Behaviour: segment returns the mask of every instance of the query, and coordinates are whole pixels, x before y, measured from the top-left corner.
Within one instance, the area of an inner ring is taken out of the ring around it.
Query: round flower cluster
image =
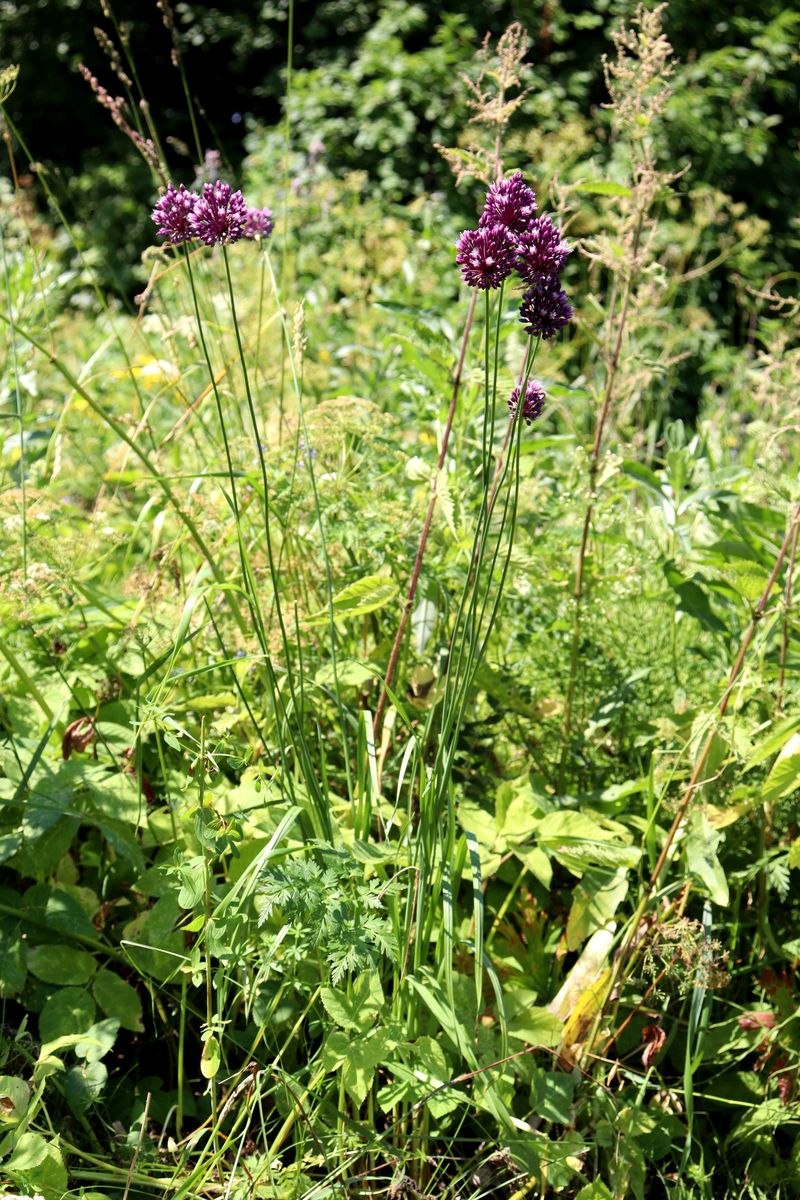
[[[536,216],[536,195],[525,183],[519,171],[509,178],[495,182],[489,189],[477,229],[465,231],[458,239],[456,260],[466,284],[484,290],[496,288],[516,270],[526,287],[520,310],[520,318],[529,335],[548,339],[568,323],[574,313],[558,280],[571,250],[550,218],[544,214]]]
[[[188,191],[182,183],[176,188],[171,182],[151,212],[158,236],[164,238],[173,245],[198,240],[209,246],[234,243],[242,238],[253,240],[268,238],[273,230],[272,212],[268,209],[253,209],[248,207],[240,190],[233,190],[228,183],[218,180],[211,183],[205,183],[200,194]]]

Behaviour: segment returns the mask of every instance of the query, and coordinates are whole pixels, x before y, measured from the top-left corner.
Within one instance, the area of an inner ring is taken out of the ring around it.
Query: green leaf
[[[135,988],[111,970],[102,968],[95,977],[92,990],[97,1003],[106,1016],[116,1018],[122,1028],[135,1032],[143,1032],[141,1002]]]
[[[604,1183],[600,1180],[594,1180],[592,1183],[588,1184],[576,1194],[575,1200],[612,1200],[612,1194]]]
[[[55,992],[45,1004],[39,1016],[39,1028],[40,1038],[43,1043],[52,1042],[67,1035],[85,1033],[92,1027],[95,1015],[95,1003],[84,988],[74,987],[66,987]]]
[[[800,733],[794,733],[783,746],[777,759],[773,765],[765,782],[762,793],[762,798],[765,803],[772,803],[789,795],[800,785]]]
[[[34,946],[28,953],[27,966],[32,975],[44,982],[62,985],[81,985],[87,983],[95,973],[96,965],[94,958],[87,952],[65,945],[47,945]]]
[[[636,867],[642,852],[637,848],[623,843],[620,838],[629,836],[622,826],[615,822],[601,823],[585,813],[570,809],[550,812],[536,822],[536,834],[538,843],[560,863],[579,876],[590,866],[595,865],[608,869]]]
[[[591,867],[585,873],[573,893],[573,900],[567,923],[566,934],[566,944],[569,951],[577,950],[586,938],[609,921],[626,895],[629,888],[624,869],[612,871],[599,867]]]
[[[39,1133],[25,1132],[20,1138],[11,1157],[3,1166],[3,1174],[28,1195],[40,1195],[46,1200],[60,1200],[67,1187],[67,1172],[56,1141],[48,1141]]]
[[[576,1080],[575,1076],[562,1071],[548,1071],[543,1068],[534,1067],[532,1071],[531,1090],[531,1108],[538,1118],[566,1126],[570,1125],[572,1121],[571,1107],[573,1102]]]
[[[397,584],[387,577],[375,575],[365,577],[350,585],[333,597],[332,604],[334,619],[350,618],[372,612],[393,601],[398,592]],[[330,609],[326,606],[317,613],[305,618],[303,622],[304,626],[309,627],[325,624],[330,620]]]
[[[723,907],[727,905],[729,900],[729,890],[725,874],[715,851],[725,836],[710,825],[706,813],[702,810],[695,810],[691,817],[688,836],[686,842],[686,856],[687,866],[695,882],[706,895],[715,903]]]
[[[120,1026],[119,1021],[113,1018],[107,1018],[90,1027],[86,1032],[85,1036],[77,1041],[75,1048],[76,1057],[84,1058],[89,1064],[98,1061],[106,1055],[114,1045]]]
[[[26,1114],[30,1096],[30,1086],[21,1078],[14,1076],[0,1076],[0,1100],[5,1102],[0,1107],[3,1125],[14,1124]]]
[[[322,1065],[328,1071],[341,1069],[343,1082],[346,1090],[357,1106],[363,1104],[373,1080],[377,1067],[385,1062],[390,1051],[397,1042],[392,1032],[387,1029],[377,1029],[363,1037],[353,1038],[342,1032],[335,1031],[330,1034],[323,1049]]]
[[[579,193],[605,196],[628,197],[632,194],[630,188],[624,185],[608,180],[592,180],[574,185],[573,190]]]
[[[559,1045],[563,1035],[563,1026],[561,1021],[556,1015],[541,1007],[531,1006],[518,1013],[509,1020],[508,1027],[509,1036],[530,1044],[553,1048]]]
[[[99,1061],[92,1061],[70,1068],[65,1074],[62,1083],[68,1104],[74,1115],[79,1116],[97,1100],[107,1080],[108,1072],[106,1065]]]
[[[0,998],[7,999],[19,994],[24,986],[27,974],[25,946],[18,925],[11,920],[1,920],[0,925]]]
[[[367,970],[353,980],[349,993],[332,987],[322,987],[320,995],[323,1005],[331,1018],[342,1028],[365,1031],[373,1024],[384,1005],[384,996],[377,970]]]
[[[218,1072],[221,1064],[221,1056],[220,1043],[216,1036],[212,1035],[206,1039],[203,1047],[200,1062],[200,1071],[204,1078],[213,1079]]]

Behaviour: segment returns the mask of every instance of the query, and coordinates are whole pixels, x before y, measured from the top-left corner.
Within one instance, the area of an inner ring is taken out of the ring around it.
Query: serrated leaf
[[[351,584],[332,598],[333,616],[335,620],[350,618],[373,612],[394,600],[398,593],[397,583],[385,576],[374,575],[365,577]],[[330,619],[330,609],[326,606],[317,613],[305,618],[303,623],[306,628],[328,623]]]
[[[800,785],[800,733],[794,733],[783,746],[778,757],[772,767],[764,784],[762,798],[765,803],[772,803],[789,795]]]
[[[354,979],[348,992],[332,987],[322,987],[320,994],[322,1003],[331,1018],[343,1029],[364,1031],[372,1025],[383,1007],[384,997],[378,972],[374,970],[367,970]]]

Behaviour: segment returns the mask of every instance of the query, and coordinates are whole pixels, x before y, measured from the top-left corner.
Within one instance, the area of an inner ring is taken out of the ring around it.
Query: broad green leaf
[[[28,953],[27,963],[29,971],[37,978],[44,982],[63,985],[81,985],[86,983],[93,977],[97,965],[94,959],[89,953],[64,944],[50,945],[46,944],[31,948]]]
[[[609,870],[599,867],[591,867],[585,873],[573,892],[573,900],[567,923],[566,934],[567,949],[574,952],[596,930],[606,925],[628,892],[628,886],[625,869]]]
[[[10,1159],[2,1165],[3,1175],[13,1181],[20,1189],[30,1195],[41,1195],[44,1200],[60,1200],[67,1187],[67,1173],[57,1142],[46,1140],[40,1133],[26,1132],[20,1138]]]
[[[85,1033],[92,1027],[95,1017],[95,1005],[91,995],[82,987],[65,987],[55,992],[45,1004],[39,1016],[39,1028],[40,1038],[43,1043],[48,1043],[68,1035]]]
[[[358,1107],[363,1104],[378,1066],[385,1063],[390,1050],[396,1043],[396,1039],[389,1029],[377,1029],[363,1036],[354,1038],[342,1032],[335,1031],[329,1035],[323,1048],[322,1065],[326,1071],[341,1070],[345,1089]]]
[[[205,1079],[213,1079],[219,1071],[221,1060],[220,1044],[216,1036],[211,1035],[204,1043],[200,1061],[200,1070]]]
[[[686,856],[687,866],[695,882],[713,902],[723,907],[727,905],[729,900],[729,890],[725,874],[716,852],[718,847],[724,838],[723,834],[713,829],[703,809],[696,809],[692,815],[686,842]]]
[[[560,1043],[563,1032],[562,1021],[544,1007],[532,1006],[518,1013],[508,1023],[509,1036],[528,1044],[555,1048]]]
[[[141,1002],[135,988],[110,969],[103,968],[96,974],[92,987],[95,999],[106,1016],[118,1019],[121,1027],[134,1032],[143,1032]]]
[[[324,1007],[336,1024],[345,1029],[366,1031],[374,1022],[384,1005],[384,996],[377,970],[367,970],[352,981],[349,992],[331,987],[322,987],[320,997]]]
[[[30,1096],[30,1085],[24,1080],[15,1076],[8,1076],[2,1075],[0,1081],[0,1119],[4,1125],[14,1124],[23,1117],[27,1109]]]
[[[85,1059],[89,1064],[100,1060],[112,1049],[120,1027],[119,1021],[113,1018],[106,1018],[90,1027],[82,1038],[78,1040],[75,1046],[75,1052],[77,1057]]]
[[[531,1083],[531,1107],[537,1118],[567,1126],[572,1123],[571,1109],[577,1080],[574,1073],[546,1070],[540,1067],[533,1067]]]
[[[608,869],[636,867],[642,851],[619,840],[622,835],[629,837],[623,826],[615,822],[600,823],[585,813],[570,809],[548,813],[536,822],[536,841],[551,855],[579,877],[590,866],[600,866]]]
[[[68,1105],[73,1113],[79,1116],[97,1100],[105,1085],[108,1075],[107,1067],[101,1061],[92,1061],[70,1068],[65,1074],[62,1082]]]
[[[123,947],[138,971],[161,980],[166,980],[177,972],[186,958],[183,934],[177,927],[183,915],[175,896],[170,894],[158,899],[153,907],[140,915],[124,927]]]
[[[789,795],[800,785],[800,733],[794,733],[784,745],[765,782],[761,797],[765,803],[772,803]]]
[[[604,1183],[598,1179],[583,1187],[575,1196],[575,1200],[612,1200],[612,1194]]]
[[[332,601],[333,615],[336,620],[364,615],[380,608],[391,602],[399,592],[396,583],[388,577],[375,575],[365,577],[348,586],[334,597]],[[327,624],[330,618],[330,609],[326,606],[317,613],[306,617],[303,622],[306,627],[310,627]]]

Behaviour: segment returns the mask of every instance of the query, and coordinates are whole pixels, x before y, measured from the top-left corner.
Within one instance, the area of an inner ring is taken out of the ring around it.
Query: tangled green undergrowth
[[[658,10],[642,13],[611,42],[602,157],[567,129],[539,164],[517,161],[577,248],[564,272],[577,320],[535,353],[547,406],[530,429],[505,406],[528,352],[512,288],[472,308],[453,263],[457,229],[440,196],[389,209],[358,173],[337,180],[315,150],[287,190],[269,139],[248,165],[247,196],[275,208],[275,240],[186,251],[153,245],[135,314],[91,290],[91,266],[77,256],[65,271],[56,238],[13,185],[3,191],[4,355],[0,706],[0,1179],[17,1193],[99,1197],[536,1196],[793,1196],[799,1191],[797,939],[798,628],[793,590],[798,526],[797,303],[766,270],[769,231],[698,179],[680,192],[659,131],[670,113],[670,56]],[[471,68],[477,121],[450,155],[479,208],[523,86],[524,38],[517,28]],[[695,285],[711,273],[749,321],[750,336],[739,346],[724,338]],[[674,419],[670,383],[689,354],[703,364],[696,422]],[[388,668],[404,609],[409,617],[392,679]],[[23,131],[12,130],[12,178],[25,147]]]

